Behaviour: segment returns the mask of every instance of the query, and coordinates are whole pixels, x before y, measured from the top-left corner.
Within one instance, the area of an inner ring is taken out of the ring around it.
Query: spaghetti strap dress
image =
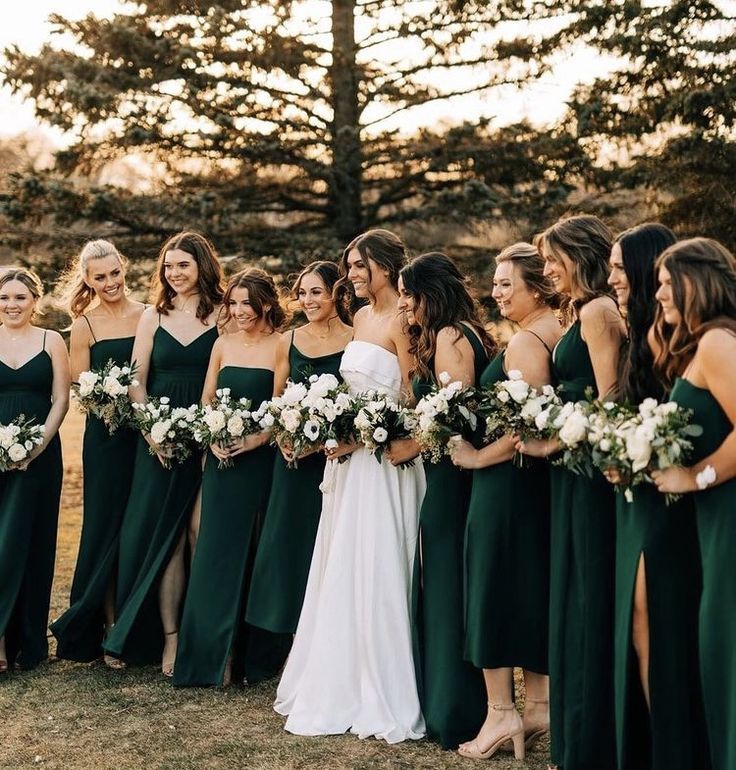
[[[736,522],[734,518],[736,495],[736,478],[693,494],[702,560],[703,588],[699,614],[699,661],[712,766],[716,770],[732,770],[736,765],[736,655],[736,578],[734,574],[734,555],[736,551]],[[734,427],[711,391],[696,386],[685,379],[677,379],[671,394],[672,400],[693,411],[692,422],[704,428],[702,435],[693,439],[694,450],[690,462],[696,463],[716,451]]]
[[[549,653],[551,758],[553,763],[566,770],[613,770],[616,765],[613,684],[614,590],[615,551],[615,500],[613,488],[600,473],[589,479],[561,467],[551,467],[551,547]],[[563,388],[562,398],[569,401],[583,400],[587,388],[595,388],[595,377],[587,346],[581,335],[580,322],[576,321],[559,341],[553,354],[553,376]]]
[[[701,563],[693,498],[689,495],[668,506],[663,495],[651,484],[641,484],[633,489],[633,502],[627,502],[622,493],[617,493],[615,676],[616,728],[619,770],[691,770],[695,768],[706,770],[710,766],[698,664],[697,621],[702,582]],[[650,644],[649,663],[649,685],[651,709],[648,713],[641,686],[638,663],[632,642],[632,613],[634,589],[640,556],[644,556]]]
[[[116,621],[104,644],[104,651],[129,663],[148,664],[160,662],[163,646],[163,634],[158,605],[158,587],[161,576],[188,521],[201,481],[201,456],[195,452],[190,458],[167,469],[163,467],[157,457],[151,455],[146,441],[139,435],[137,443],[131,492],[127,502],[121,526],[116,601]],[[186,407],[199,402],[212,347],[217,338],[217,329],[213,327],[202,333],[187,345],[183,345],[159,323],[154,336],[147,390],[150,396],[169,396],[171,407]]]
[[[463,585],[464,581],[463,555],[466,520],[473,476],[467,471],[454,466],[449,457],[443,457],[437,464],[424,463],[427,486],[419,517],[419,536],[414,564],[412,608],[412,623],[415,666],[421,705],[429,735],[437,739],[444,749],[456,749],[460,743],[472,739],[478,732],[485,718],[487,697],[482,677],[475,667],[464,659]],[[488,356],[477,336],[463,326],[463,331],[474,352],[476,384],[487,363]],[[431,381],[415,378],[413,384],[414,395],[418,400],[429,392],[433,385]]]
[[[220,469],[212,452],[207,453],[202,485],[201,523],[180,628],[173,682],[177,686],[221,685],[229,656],[233,652],[233,675],[243,672],[250,683],[263,678],[260,671],[252,671],[248,654],[249,634],[242,621],[255,548],[270,492],[275,449],[267,445],[236,456],[231,467]],[[250,398],[254,409],[272,396],[274,371],[261,368],[226,366],[219,371],[217,388],[230,388],[232,398]]]
[[[300,459],[296,468],[289,468],[282,454],[277,450],[274,465],[271,493],[256,556],[247,607],[246,619],[249,624],[278,633],[295,633],[304,596],[322,505],[322,494],[320,488],[327,459],[321,451]],[[342,351],[318,357],[305,356],[294,344],[292,333],[289,355],[290,370],[289,377],[293,382],[306,382],[311,375],[332,374],[340,379],[339,368]]]
[[[42,453],[30,463],[25,471],[13,470],[0,473],[0,636],[5,636],[8,666],[16,665],[25,670],[34,668],[48,657],[47,626],[55,558],[58,519],[63,471],[61,443],[57,434]],[[16,370],[0,360],[0,424],[8,424],[23,415],[42,425],[50,412],[53,381],[53,368],[51,358],[45,349],[46,337],[44,332],[43,349]]]
[[[548,674],[549,563],[550,559],[550,503],[548,462],[525,458],[522,468],[510,460],[473,471],[471,495],[465,537],[465,657],[479,669],[518,667],[541,674]],[[481,375],[480,384],[485,387],[508,378],[504,370],[504,352],[500,352]]]
[[[57,658],[88,662],[101,657],[105,627],[104,601],[117,567],[120,527],[131,487],[137,439],[136,431],[123,425],[110,435],[103,421],[90,413],[86,418],[82,454],[83,476],[83,520],[80,544],[70,595],[70,607],[49,627],[57,640]],[[86,316],[82,316],[88,323],[94,341],[90,348],[90,367],[94,370],[102,369],[110,360],[120,367],[130,363],[135,337],[112,338],[97,340]]]

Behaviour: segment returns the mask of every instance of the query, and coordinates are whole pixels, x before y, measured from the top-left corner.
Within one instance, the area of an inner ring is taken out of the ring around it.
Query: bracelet
[[[712,465],[706,465],[703,470],[696,474],[695,481],[697,489],[701,491],[705,489],[716,481],[717,475],[715,469]]]

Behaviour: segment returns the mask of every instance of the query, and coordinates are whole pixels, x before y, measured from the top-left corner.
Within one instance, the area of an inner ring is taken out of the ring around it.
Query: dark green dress
[[[231,649],[236,645],[235,656],[243,651],[247,635],[242,628],[243,605],[247,592],[252,558],[270,491],[275,449],[267,445],[236,456],[232,467],[219,469],[217,459],[208,451],[203,475],[201,522],[180,629],[173,683],[178,686],[220,685]],[[227,366],[219,371],[217,388],[230,388],[232,398],[250,398],[254,408],[271,397],[273,390],[273,371],[260,368]],[[233,670],[238,670],[241,656],[233,662]]]
[[[614,585],[615,555],[615,503],[613,487],[598,472],[591,480],[560,467],[551,467],[551,546],[549,656],[552,762],[565,770],[611,770],[616,766],[613,687]],[[573,401],[583,399],[587,387],[595,388],[595,378],[587,347],[580,334],[580,322],[576,321],[557,344],[553,357],[553,373],[558,383],[564,387],[563,398]]]
[[[467,521],[465,544],[466,593],[465,600],[465,657],[478,668],[491,669],[516,666],[542,674],[548,673],[548,654],[550,501],[548,463],[525,458],[525,466],[521,469],[509,461],[473,471],[472,492]],[[494,358],[481,377],[480,384],[486,386],[507,378],[504,369],[504,352]]]
[[[85,662],[100,658],[105,627],[104,602],[110,581],[114,579],[117,563],[120,526],[131,486],[137,439],[135,431],[121,426],[112,436],[101,419],[89,414],[86,421],[83,445],[83,523],[78,556],[70,596],[70,608],[49,627],[57,640],[57,657]],[[135,337],[94,340],[90,350],[90,367],[99,370],[111,359],[120,367],[130,362]]]
[[[677,770],[708,769],[709,761],[698,665],[697,623],[702,577],[693,499],[689,495],[668,507],[663,496],[652,484],[641,484],[633,490],[633,503],[626,502],[622,493],[617,494],[615,666],[616,727],[619,770]],[[648,716],[640,681],[638,663],[632,643],[632,603],[639,558],[644,554],[650,638],[649,675],[651,712]]]
[[[7,659],[10,666],[14,663],[27,670],[35,667],[48,657],[47,625],[55,558],[57,529],[63,470],[60,438],[56,435],[46,448],[25,470],[0,473],[0,636],[5,636]],[[50,412],[53,380],[53,365],[45,348],[46,338],[44,333],[44,349],[19,368],[14,370],[0,360],[0,424],[8,424],[22,414],[42,425]]]
[[[736,550],[736,478],[713,487],[693,494],[702,558],[703,586],[699,619],[699,653],[702,685],[713,770],[732,770],[736,765],[736,621],[736,579],[734,575],[734,558]],[[707,389],[700,388],[683,379],[678,379],[671,393],[672,400],[693,411],[692,422],[703,427],[703,434],[693,440],[694,450],[690,463],[696,463],[716,451],[734,427],[716,399]]]
[[[424,463],[427,486],[419,517],[420,529],[414,567],[412,610],[415,667],[422,710],[429,735],[437,739],[445,749],[455,749],[460,743],[474,738],[485,720],[487,696],[482,676],[463,656],[463,557],[465,526],[472,481],[471,474],[454,466],[447,456],[436,464]],[[476,334],[465,329],[465,335],[474,350],[476,384],[489,359]],[[417,400],[430,391],[433,383],[415,378],[413,388]]]
[[[297,468],[289,468],[282,454],[277,451],[274,466],[272,488],[264,525],[257,551],[247,606],[246,622],[261,628],[280,633],[295,633],[303,601],[322,504],[320,486],[324,473],[326,458],[321,452],[300,459]],[[294,344],[293,335],[289,351],[290,379],[295,382],[306,382],[311,375],[332,374],[338,377],[342,351],[327,355],[310,358],[299,351]]]
[[[198,453],[167,471],[148,450],[148,444],[139,436],[137,443],[131,492],[125,510],[121,527],[116,602],[116,622],[104,645],[105,651],[130,663],[148,664],[160,662],[163,645],[163,635],[158,604],[158,587],[161,576],[188,521],[202,477],[201,457]],[[183,345],[159,324],[154,337],[147,391],[152,396],[168,396],[172,407],[186,407],[199,402],[212,347],[217,338],[217,329],[213,326],[187,345]]]

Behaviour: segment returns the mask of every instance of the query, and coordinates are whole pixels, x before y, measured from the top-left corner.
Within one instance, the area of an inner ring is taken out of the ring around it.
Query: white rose
[[[151,426],[150,435],[152,440],[157,444],[163,443],[171,426],[170,420],[158,421]]]
[[[159,403],[163,406],[167,406],[170,402],[170,398],[165,396],[161,397],[160,396]]]
[[[428,432],[433,426],[434,422],[431,416],[426,414],[420,414],[418,422],[419,427],[422,432]]]
[[[588,425],[588,420],[585,415],[578,411],[573,411],[569,416],[560,430],[559,437],[563,444],[567,446],[574,446],[584,440],[586,436]]]
[[[542,410],[542,404],[540,399],[530,399],[525,403],[520,412],[522,419],[528,421],[535,418]]]
[[[234,414],[227,422],[227,431],[229,435],[236,437],[240,437],[243,433],[245,427],[243,419],[239,414]]]
[[[119,366],[115,365],[110,370],[107,375],[115,379],[119,379],[123,371]]]
[[[290,383],[287,387],[282,396],[283,402],[288,405],[300,404],[307,394],[307,389],[305,385],[301,383]]]
[[[627,457],[632,461],[632,469],[635,473],[646,468],[650,462],[652,451],[652,447],[650,441],[642,430],[637,429],[629,434],[626,439],[626,451]]]
[[[500,390],[497,394],[497,399],[502,403],[506,403],[510,400],[510,396],[508,392],[505,390]]]
[[[538,430],[542,431],[546,428],[551,413],[549,409],[545,409],[538,414],[534,419],[534,422]]]
[[[505,389],[515,401],[515,402],[520,403],[524,402],[529,392],[529,385],[524,381],[519,379],[515,379],[504,382]]]
[[[374,440],[378,443],[382,443],[386,441],[388,437],[388,433],[383,427],[379,427],[374,430],[372,435]]]
[[[439,381],[442,386],[446,385],[451,382],[451,378],[448,372],[444,371],[439,374]]]
[[[338,393],[335,399],[335,405],[340,406],[343,410],[349,408],[351,404],[351,396],[347,393],[342,392]]]
[[[14,442],[13,437],[7,426],[0,426],[0,446],[4,449],[8,449]]]
[[[639,413],[644,417],[651,415],[654,410],[657,406],[657,401],[653,398],[645,398],[641,403],[639,407]]]
[[[315,441],[319,435],[319,425],[316,421],[312,420],[307,420],[304,425],[303,430],[304,435],[311,441]]]
[[[273,426],[275,421],[274,416],[270,412],[266,412],[259,421],[259,425],[264,428],[269,428]]]
[[[328,439],[325,443],[325,448],[328,450],[333,450],[338,448],[339,444],[337,440],[333,439]]]
[[[9,447],[8,451],[8,455],[11,461],[15,462],[19,462],[25,459],[28,455],[28,453],[24,446],[18,443],[14,443]]]
[[[337,388],[339,384],[338,378],[331,374],[327,373],[318,377],[311,385],[309,389],[310,395],[318,397],[324,397],[331,391]]]
[[[226,426],[226,420],[224,415],[220,411],[214,410],[203,415],[203,420],[212,434],[217,433],[223,430]]]
[[[102,386],[103,392],[114,398],[120,396],[127,394],[128,389],[127,386],[121,384],[118,380],[111,376],[108,376],[103,379]]]
[[[608,439],[602,439],[599,444],[601,451],[606,452],[610,451],[611,445],[611,441]]]
[[[365,430],[371,428],[371,423],[370,418],[368,414],[365,409],[361,409],[356,416],[354,423],[355,427],[360,430]]]
[[[96,384],[99,380],[99,376],[96,372],[86,371],[79,374],[79,393],[81,397],[87,397],[92,393]]]
[[[300,427],[301,419],[301,414],[299,410],[290,408],[282,410],[281,417],[281,422],[285,429],[290,433],[296,433]]]
[[[508,379],[512,381],[523,381],[522,371],[515,369],[508,371]]]

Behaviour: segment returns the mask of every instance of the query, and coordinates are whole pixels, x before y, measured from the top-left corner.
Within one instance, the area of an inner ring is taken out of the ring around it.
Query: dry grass
[[[346,736],[327,738],[298,738],[282,731],[283,720],[271,710],[276,682],[243,689],[217,690],[175,690],[152,668],[114,673],[100,664],[84,665],[52,661],[33,672],[9,675],[0,682],[0,769],[41,768],[49,770],[141,770],[240,770],[328,768],[332,770],[383,770],[418,769],[447,770],[472,767],[472,763],[427,741],[389,746],[382,742]],[[63,428],[66,471],[59,539],[56,577],[52,602],[52,618],[65,606],[78,543],[80,519],[80,454],[81,418],[71,413]],[[546,751],[531,753],[525,766],[504,755],[492,762],[496,770],[527,767],[533,770],[545,767]]]

